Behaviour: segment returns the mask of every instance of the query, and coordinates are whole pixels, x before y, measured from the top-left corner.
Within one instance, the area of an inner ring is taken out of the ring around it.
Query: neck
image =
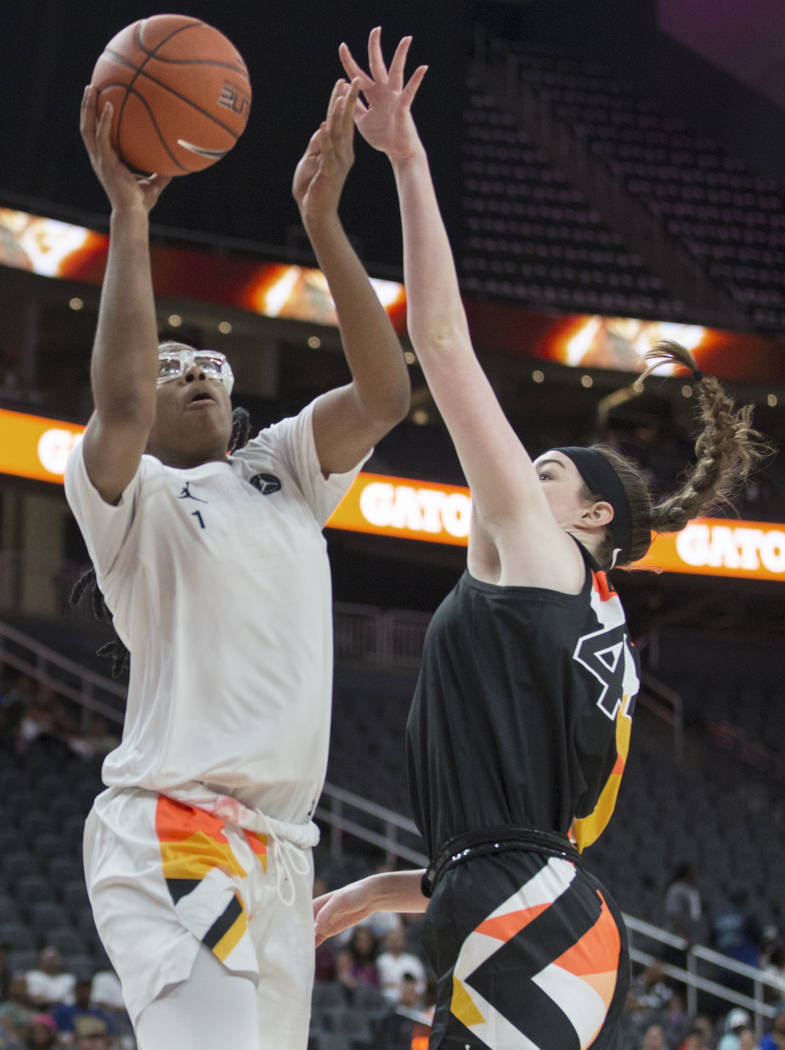
[[[599,536],[595,530],[588,530],[577,527],[564,529],[567,533],[580,543],[580,544],[592,557],[599,565],[601,561],[599,554],[605,539],[604,530]]]
[[[206,452],[194,453],[179,451],[157,447],[151,444],[147,448],[147,453],[156,457],[165,465],[177,469],[189,469],[213,462],[227,462],[227,455],[225,447]]]

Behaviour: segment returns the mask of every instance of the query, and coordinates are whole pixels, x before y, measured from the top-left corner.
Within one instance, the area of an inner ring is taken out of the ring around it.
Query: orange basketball
[[[107,100],[113,104],[112,142],[123,162],[138,172],[181,175],[205,169],[222,158],[232,149],[247,124],[251,101],[251,89],[246,64],[237,49],[221,32],[196,18],[179,15],[156,15],[130,24],[109,41],[94,67],[91,83],[97,91],[98,114]]]

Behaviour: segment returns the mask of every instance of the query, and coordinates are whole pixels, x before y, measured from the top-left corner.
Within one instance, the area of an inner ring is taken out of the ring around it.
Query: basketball
[[[112,142],[122,161],[137,172],[182,175],[205,169],[224,157],[233,147],[247,125],[251,101],[251,88],[245,61],[231,42],[218,30],[194,17],[164,14],[141,19],[125,27],[107,43],[94,68],[90,84],[97,90],[97,113],[108,100],[113,104]]]

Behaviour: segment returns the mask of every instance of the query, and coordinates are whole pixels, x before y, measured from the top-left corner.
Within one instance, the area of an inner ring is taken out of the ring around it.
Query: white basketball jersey
[[[131,654],[130,682],[122,743],[104,760],[103,777],[108,786],[134,786],[174,795],[201,784],[235,796],[247,806],[294,824],[308,820],[320,792],[326,770],[332,684],[331,580],[322,527],[360,469],[324,479],[314,448],[311,407],[262,431],[248,445],[225,462],[212,462],[186,470],[166,466],[147,454],[116,507],[105,502],[88,479],[80,444],[72,453],[66,471],[66,496],[82,531],[116,629]]]

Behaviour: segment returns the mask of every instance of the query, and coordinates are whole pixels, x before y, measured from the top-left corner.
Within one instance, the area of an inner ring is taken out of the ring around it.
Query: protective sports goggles
[[[181,377],[191,368],[195,367],[204,373],[207,378],[221,381],[230,395],[234,382],[233,372],[224,354],[216,351],[183,348],[175,350],[159,350],[159,362],[157,382],[158,386]]]

